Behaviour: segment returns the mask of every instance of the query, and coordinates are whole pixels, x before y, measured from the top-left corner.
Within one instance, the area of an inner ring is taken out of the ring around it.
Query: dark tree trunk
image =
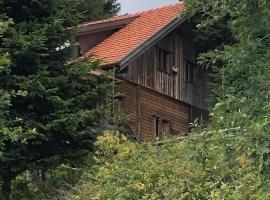
[[[10,200],[11,192],[11,178],[4,178],[3,181],[2,188],[1,186],[0,199],[3,200],[1,199],[6,200]]]

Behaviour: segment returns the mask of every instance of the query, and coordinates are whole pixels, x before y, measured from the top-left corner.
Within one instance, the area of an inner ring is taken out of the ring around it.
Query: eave
[[[129,16],[123,19],[119,19],[114,21],[108,21],[97,23],[92,23],[81,25],[79,28],[78,36],[79,36],[96,33],[106,31],[119,29],[124,27],[134,20],[134,19],[138,17],[138,15],[133,15],[135,16]]]

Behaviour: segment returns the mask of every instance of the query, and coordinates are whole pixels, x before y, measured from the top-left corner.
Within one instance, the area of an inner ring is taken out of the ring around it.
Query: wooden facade
[[[207,111],[208,107],[207,100],[208,91],[207,86],[207,73],[199,68],[196,64],[197,60],[196,49],[188,31],[188,25],[184,25],[170,33],[147,49],[126,66],[118,75],[123,81],[118,91],[123,94],[124,98],[122,98],[123,112],[129,116],[130,120],[130,126],[133,132],[137,133],[139,140],[146,140],[165,137],[170,137],[176,135],[184,135],[188,133],[189,129],[189,125],[196,117],[207,121]],[[167,127],[158,124],[157,119],[167,124]],[[157,126],[161,126],[160,128],[162,133],[158,133]]]
[[[124,81],[120,83],[118,90],[124,96],[121,98],[123,111],[129,118],[129,124],[132,131],[137,134],[138,139],[143,141],[156,139],[158,135],[160,140],[163,137],[168,137],[178,135],[185,135],[189,130],[188,124],[190,120],[189,111],[189,106],[175,99],[156,92],[148,88],[129,82]],[[162,127],[162,124],[157,124],[157,118],[163,123],[167,123],[168,127]],[[157,126],[160,126],[160,133],[158,133]],[[169,130],[162,130],[167,128]]]
[[[191,36],[191,31],[189,23],[185,20],[177,17],[179,13],[179,9],[183,9],[183,3],[174,5],[127,17],[120,17],[118,21],[114,19],[103,22],[93,23],[86,27],[85,31],[78,35],[78,39],[83,53],[90,49],[85,55],[90,55],[93,53],[99,57],[106,57],[104,66],[115,67],[120,70],[117,73],[117,77],[122,80],[118,86],[118,90],[121,95],[120,99],[121,103],[122,112],[129,117],[129,127],[137,136],[140,141],[159,139],[176,135],[184,135],[188,133],[189,129],[189,124],[196,118],[208,119],[207,112],[209,106],[207,102],[208,91],[207,82],[208,77],[207,72],[201,69],[196,65],[197,61],[197,54],[195,45]],[[158,13],[168,20],[166,27],[161,25],[161,21],[156,21],[156,26],[160,26],[160,30],[152,34],[151,29],[155,30],[154,26],[148,30],[146,25],[142,27],[143,20],[150,20],[152,14],[155,19]],[[170,18],[172,11],[175,16],[174,20]],[[122,37],[124,40],[124,45],[120,45]],[[142,29],[143,33],[139,33],[137,28]],[[139,37],[145,41],[137,41]],[[107,59],[111,54],[113,59]],[[144,38],[141,34],[145,34]]]
[[[196,66],[196,51],[193,42],[188,33],[180,29],[174,31],[148,49],[128,65],[127,69],[120,76],[124,79],[148,88],[150,88],[157,92],[164,94],[206,111],[208,107],[206,99],[208,94],[207,85],[207,73]]]

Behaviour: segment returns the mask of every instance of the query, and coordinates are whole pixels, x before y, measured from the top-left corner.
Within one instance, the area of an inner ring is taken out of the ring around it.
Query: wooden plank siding
[[[173,135],[171,134],[183,135],[188,133],[189,117],[189,106],[163,94],[158,93],[148,88],[141,86],[126,81],[122,81],[118,86],[118,90],[124,98],[122,99],[123,111],[129,118],[129,125],[132,131],[136,132],[140,141],[144,141],[151,140],[155,139],[154,118],[158,117],[169,122],[171,130],[169,135],[165,135],[165,137],[169,137]]]
[[[207,77],[206,73],[194,64],[193,70],[193,82],[189,82],[186,76],[187,72],[186,63],[196,63],[196,52],[190,34],[182,34],[179,30],[175,30],[157,43],[148,49],[128,65],[128,71],[124,79],[166,95],[204,110],[207,110],[206,98],[207,90]],[[162,54],[166,54],[166,57]]]
[[[208,119],[208,115],[207,111],[209,107],[206,100],[209,93],[207,86],[208,77],[207,72],[196,66],[197,56],[196,49],[191,33],[193,26],[184,18],[176,18],[179,14],[179,8],[173,18],[164,16],[164,24],[152,24],[158,27],[147,26],[143,26],[144,20],[133,24],[133,20],[142,19],[151,20],[147,16],[153,12],[154,13],[160,9],[148,13],[126,16],[122,16],[116,20],[115,18],[85,24],[78,35],[77,40],[80,45],[74,54],[74,59],[81,56],[82,52],[86,56],[93,56],[93,59],[100,58],[102,70],[119,69],[116,74],[116,78],[122,80],[117,86],[117,90],[122,94],[119,100],[119,104],[118,109],[123,111],[129,119],[129,126],[134,134],[135,133],[140,141],[151,140],[158,138],[162,139],[163,136],[182,135],[187,134],[189,130],[189,123],[196,118]],[[99,71],[94,74],[99,76]]]

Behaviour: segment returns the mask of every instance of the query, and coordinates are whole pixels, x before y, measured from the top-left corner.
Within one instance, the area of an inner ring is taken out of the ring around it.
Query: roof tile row
[[[173,5],[135,14],[131,16],[138,16],[135,20],[131,22],[125,27],[116,32],[92,49],[85,53],[85,57],[91,56],[92,58],[101,60],[101,64],[105,65],[110,64],[115,64],[119,62],[124,58],[130,53],[158,32],[173,20],[178,17],[181,11],[185,9],[184,3],[178,3]],[[120,17],[116,17],[102,21],[92,22],[90,23],[102,23],[112,21],[119,19],[124,19],[121,17],[127,17],[132,15],[128,15]]]

